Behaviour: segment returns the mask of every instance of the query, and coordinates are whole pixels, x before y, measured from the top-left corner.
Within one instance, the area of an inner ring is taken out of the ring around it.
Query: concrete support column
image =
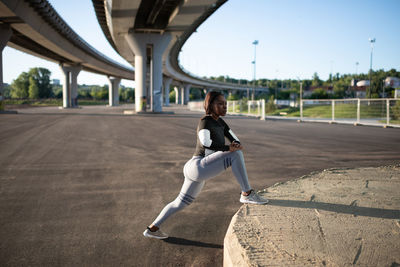
[[[170,90],[170,86],[172,82],[172,78],[165,78],[164,81],[164,87],[163,85],[164,91],[164,106],[169,106],[169,98]]]
[[[78,88],[77,77],[81,70],[82,70],[82,66],[81,65],[71,66],[67,66],[63,64],[60,64],[61,71],[62,71],[64,75],[63,92],[63,108],[77,107],[78,105],[77,100],[78,92]]]
[[[180,97],[181,93],[180,92],[180,88],[178,87],[174,87],[175,95],[175,104],[180,104],[181,102],[180,103],[181,98]]]
[[[1,24],[0,27],[0,110],[3,110],[3,89],[4,91],[3,84],[3,67],[2,52],[4,48],[7,44],[12,34],[12,32],[11,28],[7,25],[5,25]]]
[[[185,87],[183,86],[182,85],[179,89],[180,93],[180,97],[179,100],[181,105],[184,105],[185,95],[184,90],[185,92]]]
[[[78,105],[78,85],[77,78],[79,74],[82,69],[82,66],[80,65],[75,65],[77,66],[73,66],[70,68],[71,78],[71,101],[72,107],[77,107]]]
[[[135,79],[136,83],[135,94],[135,108],[137,112],[145,111],[145,106],[141,104],[146,96],[146,56],[147,58],[146,50],[148,46],[151,52],[152,50],[150,57],[152,61],[150,72],[152,90],[149,90],[153,93],[150,97],[152,102],[153,112],[162,112],[162,56],[171,39],[171,33],[158,34],[148,33],[149,34],[141,33],[135,33],[131,32],[125,35],[125,39],[135,55]]]
[[[146,95],[146,43],[139,38],[136,38],[136,34],[128,33],[125,38],[129,46],[135,55],[135,81],[136,85],[135,90],[135,108],[136,112],[146,111],[146,101],[145,103]]]
[[[153,56],[152,54],[153,62],[153,94],[154,94],[153,98],[154,112],[162,112],[162,89],[163,85],[162,68],[162,56],[172,38],[170,33],[165,33],[161,35],[157,33],[153,38]]]
[[[190,94],[190,90],[191,86],[190,84],[188,84],[184,85],[183,101],[183,104],[186,105],[188,104],[190,97],[189,98]]]
[[[108,77],[109,85],[109,106],[115,106],[119,105],[119,89],[121,78],[112,77]]]
[[[62,64],[60,64],[60,68],[64,75],[63,90],[63,108],[68,108],[72,106],[71,103],[71,95],[70,76],[70,72],[68,67],[66,67]]]

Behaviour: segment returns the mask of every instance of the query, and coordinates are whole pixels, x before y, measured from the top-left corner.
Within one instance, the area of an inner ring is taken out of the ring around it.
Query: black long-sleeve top
[[[202,117],[199,123],[197,129],[197,141],[196,150],[193,156],[200,156],[204,157],[217,151],[229,151],[229,146],[225,144],[225,137],[229,139],[230,142],[234,142],[240,143],[239,139],[235,135],[229,127],[222,118],[218,118],[218,120],[216,120],[209,115]]]

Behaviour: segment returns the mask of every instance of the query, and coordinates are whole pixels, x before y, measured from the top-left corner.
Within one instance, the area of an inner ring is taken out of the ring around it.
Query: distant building
[[[385,88],[386,87],[394,88],[395,89],[394,94],[394,98],[400,98],[400,78],[394,77],[387,77],[384,81]]]
[[[53,85],[58,85],[56,86],[60,85],[60,80],[58,79],[53,79],[52,82]]]
[[[355,97],[358,98],[366,98],[366,95],[367,89],[370,85],[370,81],[368,80],[363,80],[359,81],[354,79],[352,79],[351,84],[352,89],[355,93]]]
[[[398,88],[400,88],[400,78],[394,77],[387,77],[384,81],[385,87]]]

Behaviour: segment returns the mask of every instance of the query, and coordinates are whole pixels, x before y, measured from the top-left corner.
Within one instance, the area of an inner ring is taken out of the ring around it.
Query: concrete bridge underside
[[[188,103],[190,87],[194,87],[203,89],[230,90],[249,90],[250,86],[231,84],[196,77],[183,71],[178,61],[178,56],[181,48],[194,31],[227,0],[118,0],[92,0],[100,26],[112,47],[134,67],[136,71],[131,68],[122,65],[105,56],[92,47],[76,34],[57,13],[47,0],[0,0],[0,52],[6,45],[31,54],[58,63],[64,75],[63,102],[63,107],[73,107],[77,105],[77,77],[82,70],[109,76],[109,95],[110,105],[118,105],[118,88],[121,79],[135,79],[136,83],[135,94],[136,111],[144,111],[149,104],[151,111],[158,112],[162,110],[162,105],[169,105],[168,97],[171,83],[179,87],[177,95],[180,104]],[[0,59],[0,79],[2,79],[2,63]],[[2,80],[0,86],[0,93],[2,93]],[[260,91],[266,88],[255,88]]]

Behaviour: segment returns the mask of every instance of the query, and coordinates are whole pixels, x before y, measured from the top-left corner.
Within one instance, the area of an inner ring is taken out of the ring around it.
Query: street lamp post
[[[374,44],[376,40],[375,38],[369,38],[369,42],[371,43],[371,47],[370,60],[370,65],[369,82],[370,82],[369,86],[368,97],[371,98],[371,94],[372,82],[371,78],[372,72],[372,64],[373,52]]]
[[[255,90],[256,74],[256,45],[258,45],[258,40],[256,40],[252,43],[254,46],[254,61],[252,61],[252,64],[254,64],[253,81],[253,86],[254,84],[252,95],[252,100],[254,100]]]
[[[358,73],[358,68],[359,62],[354,63],[356,64],[356,73],[355,73],[357,77]]]

